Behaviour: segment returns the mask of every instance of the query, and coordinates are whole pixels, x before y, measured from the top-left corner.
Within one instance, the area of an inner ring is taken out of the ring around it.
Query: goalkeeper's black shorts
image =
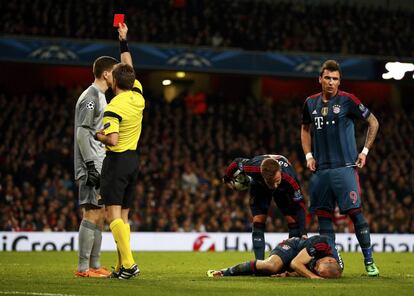
[[[106,152],[106,156],[103,162],[101,177],[101,186],[100,191],[103,204],[107,206],[114,205],[120,205],[124,208],[131,208],[135,197],[135,190],[138,174],[138,156],[135,150],[128,150],[124,152]]]

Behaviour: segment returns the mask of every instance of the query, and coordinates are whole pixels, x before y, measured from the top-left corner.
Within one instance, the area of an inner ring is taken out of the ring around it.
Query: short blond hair
[[[279,162],[274,159],[270,158],[266,158],[268,159],[263,160],[261,164],[261,174],[264,180],[269,187],[273,187],[273,183],[275,178],[276,173],[280,170],[280,167]]]
[[[325,258],[321,258],[323,259],[320,259],[317,265],[318,271],[318,273],[321,277],[326,278],[337,278],[341,277],[342,273],[342,269],[338,263],[338,262],[331,260],[333,261],[328,261],[322,260]],[[319,270],[320,266],[323,270]]]

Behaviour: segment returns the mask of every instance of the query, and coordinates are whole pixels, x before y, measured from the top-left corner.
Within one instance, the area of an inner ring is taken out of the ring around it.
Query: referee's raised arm
[[[118,31],[119,35],[120,47],[120,52],[121,52],[120,56],[121,62],[129,65],[133,67],[132,58],[132,57],[129,51],[127,40],[127,36],[128,28],[126,24],[124,23],[120,23],[119,26]]]
[[[121,54],[121,62],[113,68],[111,87],[115,95],[106,107],[103,116],[103,124],[104,128],[96,133],[96,139],[105,144],[106,156],[103,162],[101,178],[101,199],[105,207],[107,221],[117,246],[119,256],[112,276],[122,279],[128,279],[137,275],[140,271],[132,254],[130,242],[130,228],[128,217],[129,211],[134,203],[136,186],[138,175],[138,158],[137,147],[141,132],[143,112],[145,105],[145,100],[142,94],[142,86],[136,78],[126,40],[128,28],[125,24],[120,24],[118,28]]]

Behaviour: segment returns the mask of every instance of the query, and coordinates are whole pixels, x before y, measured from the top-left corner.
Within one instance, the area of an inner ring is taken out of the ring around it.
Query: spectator
[[[114,9],[127,12],[127,20],[132,32],[130,39],[139,42],[194,45],[199,46],[234,47],[252,50],[266,50],[352,54],[364,54],[388,56],[412,56],[414,52],[414,44],[412,40],[414,15],[413,11],[400,9],[390,9],[384,6],[349,3],[347,1],[337,2],[307,1],[275,1],[257,0],[243,1],[221,0],[204,0],[172,1],[168,0],[152,1],[125,1],[109,0],[105,2],[94,0],[85,1],[77,0],[72,1],[56,0],[52,2],[47,0],[27,1],[12,0],[0,2],[0,7],[3,17],[0,26],[0,33],[17,35],[55,37],[64,37],[88,39],[112,39],[114,34],[110,23]],[[228,18],[222,19],[223,14]]]
[[[145,128],[140,141],[140,173],[133,213],[130,218],[132,231],[235,231],[250,232],[249,196],[244,192],[228,191],[220,181],[224,168],[234,157],[242,155],[247,157],[275,151],[289,157],[295,164],[295,168],[306,195],[310,173],[304,167],[297,128],[298,122],[292,122],[291,118],[297,118],[301,111],[302,102],[294,100],[260,105],[252,99],[241,98],[236,102],[227,101],[221,97],[207,96],[208,108],[204,115],[195,115],[186,110],[185,104],[165,104],[155,98],[149,98],[152,104],[144,117]],[[73,157],[72,152],[73,130],[65,128],[73,125],[74,95],[67,92],[48,91],[35,93],[28,96],[10,96],[0,93],[0,131],[4,140],[0,143],[0,231],[77,231],[80,220],[76,187],[72,180],[73,168]],[[370,165],[360,171],[364,209],[373,232],[400,233],[414,233],[414,161],[411,156],[414,149],[414,125],[414,110],[409,108],[399,109],[389,112],[390,106],[369,105],[381,122],[380,135],[381,145],[377,145],[369,154]],[[267,232],[278,232],[287,231],[282,215],[275,207],[271,207],[267,223]],[[337,231],[354,231],[348,222],[338,218]],[[182,179],[182,174],[196,177],[191,184],[195,190],[186,189]],[[317,223],[311,221],[309,232],[317,232]],[[399,154],[389,152],[398,150]]]

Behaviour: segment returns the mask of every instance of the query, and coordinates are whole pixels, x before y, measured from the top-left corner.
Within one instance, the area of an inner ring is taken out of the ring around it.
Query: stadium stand
[[[249,156],[265,153],[278,153],[287,156],[295,166],[306,195],[310,174],[305,165],[300,145],[300,117],[303,98],[284,101],[276,103],[266,98],[257,99],[247,96],[236,101],[228,101],[224,97],[208,95],[206,112],[195,114],[181,96],[168,105],[160,99],[149,97],[149,106],[144,116],[144,128],[140,143],[140,174],[137,189],[138,196],[131,220],[131,226],[134,231],[230,231],[241,232],[250,230],[249,198],[247,194],[228,191],[220,182],[225,166],[236,156]],[[0,144],[0,231],[77,231],[80,219],[77,202],[77,190],[73,180],[73,119],[74,106],[80,90],[58,89],[24,95],[0,94],[0,130],[3,138]],[[371,108],[382,123],[377,141],[368,158],[368,164],[360,173],[365,214],[370,223],[372,232],[389,233],[414,233],[414,161],[411,156],[414,148],[414,109],[375,105]],[[266,231],[286,231],[282,216],[277,209],[272,208]],[[337,215],[337,231],[353,232],[346,219]],[[316,224],[313,220],[310,230],[316,231]],[[357,125],[358,129],[365,129],[364,125]]]
[[[70,1],[60,0],[52,1],[44,0],[28,1],[13,0],[0,2],[0,8],[3,16],[0,25],[0,34],[36,36],[82,38],[93,39],[114,39],[115,34],[111,27],[113,10],[127,13],[127,22],[131,29],[130,40],[138,42],[223,47],[234,47],[252,50],[265,50],[354,54],[365,54],[385,56],[413,56],[414,52],[413,30],[414,26],[414,18],[413,11],[405,9],[388,9],[379,5],[356,4],[335,1],[327,3],[319,3],[315,1],[266,1],[198,0],[172,1],[168,0],[148,1],[123,1],[107,0],[103,6],[100,0],[78,0]],[[227,16],[224,21],[223,15]]]

